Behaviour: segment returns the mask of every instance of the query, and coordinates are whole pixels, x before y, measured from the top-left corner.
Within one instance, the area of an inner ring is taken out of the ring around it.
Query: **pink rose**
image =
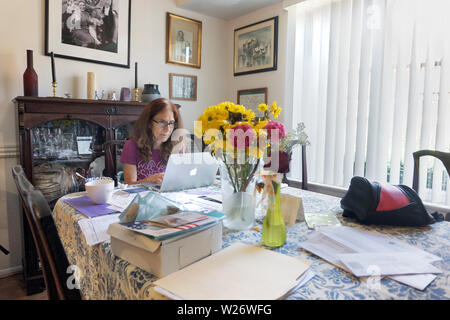
[[[229,137],[231,140],[234,147],[235,148],[240,149],[244,149],[250,146],[253,141],[255,137],[255,133],[251,126],[250,126],[246,124],[242,125],[238,125],[229,130]]]
[[[271,144],[279,144],[281,139],[282,139],[287,136],[286,131],[284,126],[282,123],[274,121],[269,121],[267,125],[263,128],[266,129],[268,134],[268,138]]]

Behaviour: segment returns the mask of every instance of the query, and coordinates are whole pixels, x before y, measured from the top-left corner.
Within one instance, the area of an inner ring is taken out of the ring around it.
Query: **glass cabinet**
[[[122,170],[119,162],[121,151],[120,145],[114,148],[114,154],[105,151],[105,147],[108,141],[119,140],[125,141],[129,138],[133,124],[145,107],[146,103],[93,100],[87,100],[55,98],[17,97],[14,101],[17,107],[19,136],[20,162],[28,178],[37,189],[41,190],[52,208],[58,199],[65,194],[84,190],[84,179],[75,174],[78,173],[84,177],[103,176],[116,177],[118,171]],[[43,283],[36,280],[40,273],[38,259],[26,220],[24,218],[24,274],[29,294],[40,291],[38,287]]]

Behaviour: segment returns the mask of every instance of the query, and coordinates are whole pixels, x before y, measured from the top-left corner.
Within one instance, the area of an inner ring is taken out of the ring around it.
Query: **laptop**
[[[144,185],[155,191],[162,192],[169,192],[202,187],[212,185],[218,170],[219,165],[216,159],[208,152],[202,152],[200,153],[195,153],[173,154],[170,156],[168,162],[162,183],[160,185],[156,184],[145,183]]]

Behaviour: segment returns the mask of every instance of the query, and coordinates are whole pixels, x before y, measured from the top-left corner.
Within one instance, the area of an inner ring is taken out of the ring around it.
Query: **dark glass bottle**
[[[33,51],[31,50],[27,50],[27,68],[24,73],[23,75],[24,91],[24,96],[30,96],[37,97],[38,95],[38,76],[33,67]]]

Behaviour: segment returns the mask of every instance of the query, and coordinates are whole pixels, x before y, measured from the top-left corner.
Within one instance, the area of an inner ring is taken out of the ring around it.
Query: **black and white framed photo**
[[[259,112],[258,107],[261,104],[267,104],[267,97],[268,91],[267,87],[263,88],[247,89],[242,90],[238,90],[237,99],[237,103],[240,105],[244,105],[247,109],[251,109],[255,113]]]
[[[131,12],[131,0],[46,0],[46,17],[45,54],[49,56],[52,51],[55,57],[102,64],[126,68],[130,68],[130,34]]]
[[[277,56],[278,34],[278,16],[255,23],[234,30],[234,76],[246,75],[247,74],[262,72],[277,70]]]
[[[197,101],[197,76],[180,74],[169,73],[169,100],[184,100]]]

